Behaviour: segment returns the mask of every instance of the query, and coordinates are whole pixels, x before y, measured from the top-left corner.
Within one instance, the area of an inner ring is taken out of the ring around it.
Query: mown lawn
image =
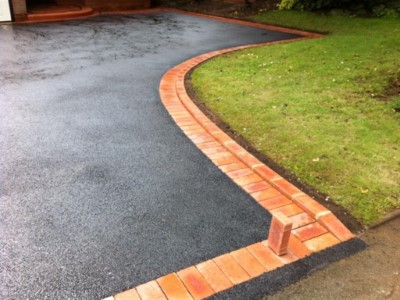
[[[304,182],[329,195],[332,200],[345,208],[366,226],[376,222],[384,215],[400,205],[400,111],[400,52],[400,19],[367,19],[338,16],[331,17],[299,12],[277,11],[256,16],[254,20],[302,29],[329,32],[327,36],[317,39],[270,46],[265,46],[244,50],[221,56],[202,65],[192,75],[193,86],[200,99],[222,119],[243,136],[258,150],[264,153],[299,177]]]

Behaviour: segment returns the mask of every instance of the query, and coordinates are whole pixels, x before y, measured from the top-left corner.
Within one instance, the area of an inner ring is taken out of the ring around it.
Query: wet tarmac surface
[[[84,20],[30,25],[0,26],[0,299],[99,299],[158,277],[263,239],[267,236],[270,216],[214,166],[184,135],[167,114],[159,99],[158,86],[161,77],[171,67],[198,54],[231,46],[291,38],[291,35],[173,13],[149,15],[104,15]]]

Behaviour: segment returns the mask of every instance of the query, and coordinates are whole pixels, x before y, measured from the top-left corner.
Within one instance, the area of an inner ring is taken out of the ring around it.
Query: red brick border
[[[161,100],[175,122],[193,143],[223,172],[267,210],[273,214],[274,225],[269,239],[170,274],[146,284],[146,290],[140,286],[116,295],[114,300],[141,299],[203,299],[272,270],[352,238],[353,234],[327,209],[287,181],[240,146],[209,119],[194,103],[187,94],[184,83],[185,75],[202,62],[219,55],[238,50],[258,46],[259,44],[235,47],[211,52],[190,59],[171,69],[163,76],[159,88]],[[210,16],[206,16],[195,13],[183,12],[187,14],[271,30],[299,34],[300,38],[261,44],[268,45],[319,37],[319,34],[284,28]],[[163,10],[167,11],[182,12],[174,10]]]
[[[302,37],[288,40],[235,47],[210,52],[188,60],[171,69],[163,76],[159,88],[161,100],[175,122],[193,143],[223,172],[274,216],[270,234],[270,240],[266,240],[167,275],[105,299],[107,300],[184,299],[203,299],[272,270],[352,238],[353,234],[326,208],[287,181],[240,146],[209,119],[194,103],[187,94],[184,83],[185,75],[192,69],[201,63],[211,58],[225,53],[262,45],[269,45],[319,37],[319,34],[273,26],[168,9],[114,12],[115,13],[142,13],[175,12],[265,29],[297,34]]]

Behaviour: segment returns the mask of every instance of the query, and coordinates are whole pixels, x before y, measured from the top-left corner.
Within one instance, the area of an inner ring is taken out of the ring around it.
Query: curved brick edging
[[[184,83],[185,77],[194,67],[209,59],[222,54],[261,45],[267,45],[318,37],[318,34],[284,28],[191,13],[183,12],[187,14],[241,24],[266,29],[299,34],[303,36],[295,39],[236,47],[210,52],[188,60],[171,69],[162,77],[159,88],[161,99],[165,107],[178,126],[197,147],[223,172],[267,210],[273,215],[283,214],[293,224],[288,244],[288,254],[277,256],[270,248],[266,240],[167,275],[111,297],[106,300],[165,299],[203,299],[280,267],[354,237],[352,233],[326,208],[294,186],[245,150],[215,124],[198,108],[187,94]]]

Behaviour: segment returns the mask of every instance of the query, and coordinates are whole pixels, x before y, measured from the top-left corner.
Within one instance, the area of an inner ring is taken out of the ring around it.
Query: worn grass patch
[[[254,48],[223,55],[204,64],[193,73],[192,80],[196,92],[201,100],[234,129],[245,137],[254,147],[294,173],[304,182],[331,196],[334,201],[345,208],[365,225],[376,222],[386,213],[400,205],[400,111],[400,97],[398,93],[400,84],[400,20],[364,19],[341,16],[329,17],[299,12],[273,12],[256,16],[255,20],[303,29],[330,32],[327,36],[319,39]]]

